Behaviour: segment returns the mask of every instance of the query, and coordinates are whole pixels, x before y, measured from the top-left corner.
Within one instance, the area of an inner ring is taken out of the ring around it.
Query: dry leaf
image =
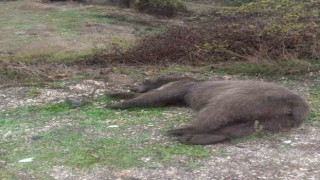
[[[52,76],[48,76],[49,79],[65,79],[71,77],[71,75],[69,74],[56,74]]]
[[[33,107],[41,107],[46,105],[41,103],[40,103],[36,103],[31,105]]]
[[[125,170],[118,172],[117,175],[119,177],[126,177],[130,175],[129,171]]]
[[[226,76],[222,76],[222,79],[225,80],[231,80],[233,78],[230,76],[224,75]]]
[[[151,69],[150,69],[144,72],[144,74],[149,76],[152,75],[153,75],[158,72],[158,69],[153,69],[155,68]]]

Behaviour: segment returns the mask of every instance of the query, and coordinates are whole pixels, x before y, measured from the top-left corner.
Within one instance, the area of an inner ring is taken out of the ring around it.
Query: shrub
[[[95,53],[94,57],[87,59],[85,63],[88,65],[97,64],[104,64],[108,65],[113,62],[117,62],[129,64],[156,64],[163,63],[161,64],[178,63],[182,63],[187,62],[191,59],[196,60],[193,62],[199,62],[204,59],[198,53],[198,44],[203,44],[205,40],[205,34],[197,29],[195,29],[184,27],[172,27],[166,32],[162,34],[150,35],[140,39],[136,45],[124,51],[120,51],[115,48],[110,55],[108,52],[103,51],[99,51]]]
[[[254,2],[246,4],[238,8],[226,8],[212,13],[211,16],[218,17],[212,23],[208,23],[207,30],[216,33],[208,38],[214,42],[207,42],[213,46],[217,42],[225,44],[226,48],[225,54],[236,55],[241,58],[276,59],[304,58],[311,59],[315,59],[320,58],[320,22],[319,18],[320,10],[320,1],[284,0],[263,0],[265,1]]]
[[[131,6],[132,0],[109,0],[109,4],[110,3],[113,5],[124,8],[129,8]]]
[[[166,64],[167,63],[201,64],[203,62],[244,60],[258,62],[299,59],[320,59],[320,0],[307,1],[299,0],[263,0],[263,1],[247,3],[239,7],[230,7],[217,10],[201,15],[188,23],[195,28],[188,28],[185,26],[170,28],[166,33],[146,37],[142,39],[133,47],[123,52],[117,52],[110,55],[96,55],[95,59],[90,59],[91,63],[102,63],[107,60],[108,63],[112,62]]]
[[[185,7],[181,0],[134,0],[134,3],[138,10],[151,14],[159,15],[164,16],[170,17],[175,15],[178,11],[183,10],[185,10]]]

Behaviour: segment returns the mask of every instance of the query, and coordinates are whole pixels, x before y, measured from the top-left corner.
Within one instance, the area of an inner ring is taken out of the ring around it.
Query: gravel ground
[[[222,144],[210,145],[205,147],[212,155],[210,158],[199,160],[200,167],[190,169],[179,167],[178,165],[172,166],[160,164],[156,164],[147,168],[134,168],[123,170],[112,169],[104,167],[95,167],[89,170],[83,171],[66,167],[55,167],[47,172],[53,179],[140,179],[197,179],[201,180],[212,179],[311,179],[320,179],[320,133],[319,128],[308,125],[304,125],[287,133],[282,133],[272,138],[263,138],[256,140],[248,140],[244,142],[230,142]],[[13,87],[0,89],[0,109],[4,110],[21,106],[42,104],[48,102],[61,102],[67,97],[79,97],[90,94],[94,88],[98,88],[96,96],[100,95],[109,90],[120,89],[128,85],[133,83],[133,80],[122,75],[114,75],[108,82],[89,80],[84,80],[78,83],[68,85],[62,89],[52,89],[48,87],[40,88],[43,93],[33,98],[25,94],[33,87]],[[307,83],[292,83],[287,86],[304,95],[307,91]]]

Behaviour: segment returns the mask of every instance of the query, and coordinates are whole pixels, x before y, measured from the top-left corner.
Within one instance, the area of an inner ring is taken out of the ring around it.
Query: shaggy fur
[[[229,139],[246,136],[257,132],[257,123],[259,131],[270,132],[276,132],[298,126],[307,118],[309,107],[305,100],[298,95],[282,87],[269,83],[257,81],[201,81],[188,77],[184,77],[177,74],[170,75],[147,81],[141,85],[132,88],[130,93],[115,93],[109,95],[118,98],[130,99],[125,101],[114,104],[109,107],[114,108],[148,107],[155,106],[182,105],[188,106],[198,111],[198,113],[193,120],[191,126],[183,128],[170,130],[169,133],[177,137],[180,142],[187,144],[212,144],[224,141]]]

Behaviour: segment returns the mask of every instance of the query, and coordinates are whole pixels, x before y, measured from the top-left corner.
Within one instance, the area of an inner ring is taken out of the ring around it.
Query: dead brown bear
[[[131,88],[133,92],[123,93],[114,93],[108,94],[112,97],[127,99],[128,100],[110,105],[111,108],[151,107],[156,106],[183,105],[188,106],[198,111],[190,126],[178,129],[167,131],[172,135],[176,136],[181,143],[190,144],[212,144],[239,137],[251,135],[257,131],[257,123],[260,131],[265,132],[276,132],[298,126],[306,119],[309,111],[309,107],[306,101],[301,97],[293,92],[274,84],[258,81],[204,81],[182,76],[178,74],[172,74],[170,75],[145,81],[142,85]]]

